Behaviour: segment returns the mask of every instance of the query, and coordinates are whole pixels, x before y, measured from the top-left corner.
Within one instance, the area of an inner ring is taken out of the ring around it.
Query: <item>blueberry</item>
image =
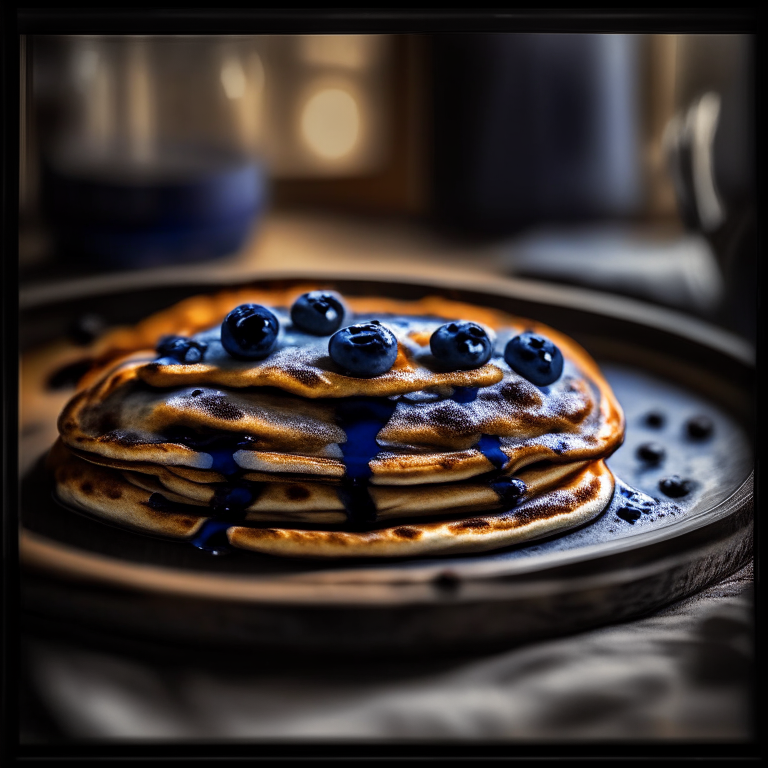
[[[659,411],[650,411],[645,417],[645,424],[650,427],[655,428],[660,428],[664,426],[666,420],[664,414]]]
[[[645,443],[639,446],[636,453],[637,457],[647,464],[654,465],[658,464],[665,458],[665,449],[657,443],[651,442],[649,443]]]
[[[246,360],[257,360],[266,357],[275,347],[279,330],[279,322],[273,313],[263,306],[255,304],[243,304],[232,310],[223,321],[221,328],[221,343],[225,350],[234,358]]]
[[[532,332],[526,332],[511,339],[506,346],[504,354],[505,360],[513,370],[535,385],[540,387],[552,384],[562,375],[564,361],[562,354],[558,348],[545,337]]]
[[[681,479],[678,475],[673,475],[662,479],[659,483],[659,487],[662,492],[669,497],[676,498],[687,495],[692,489],[692,485],[690,481]]]
[[[445,365],[453,369],[468,369],[477,368],[485,364],[491,356],[492,345],[487,333],[480,325],[472,322],[450,322],[439,327],[432,335],[430,339],[430,349],[435,358]]]
[[[345,310],[338,296],[332,292],[324,291],[313,291],[301,295],[294,303],[291,309],[291,318],[294,325],[298,328],[308,333],[320,336],[330,335],[339,329],[344,318]]]
[[[712,434],[714,427],[712,420],[708,417],[704,415],[699,415],[691,418],[686,422],[686,430],[689,437],[698,440],[708,438]]]
[[[181,363],[190,364],[198,363],[202,361],[207,347],[207,343],[197,341],[181,336],[165,336],[159,340],[156,350],[157,354],[162,357],[169,357]]]
[[[329,340],[329,353],[334,362],[352,376],[369,378],[382,374],[391,369],[397,356],[398,349],[397,340],[393,333],[376,320],[348,326],[336,332]]]

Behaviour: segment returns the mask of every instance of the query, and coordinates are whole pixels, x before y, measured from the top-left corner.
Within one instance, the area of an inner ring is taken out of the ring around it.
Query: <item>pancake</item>
[[[541,324],[498,311],[431,297],[411,303],[369,298],[347,298],[344,325],[379,320],[398,340],[392,368],[372,377],[352,376],[329,357],[328,337],[305,332],[291,322],[290,306],[309,286],[286,292],[229,292],[188,300],[129,329],[117,329],[95,343],[95,362],[58,418],[60,439],[49,458],[59,498],[67,504],[129,527],[179,538],[196,538],[211,519],[224,526],[232,546],[291,557],[401,556],[495,549],[583,524],[606,509],[613,492],[613,478],[603,462],[624,440],[623,412],[592,358],[574,341]],[[230,310],[243,303],[262,303],[278,318],[280,329],[274,349],[261,360],[238,360],[221,345],[221,322]],[[490,359],[476,367],[453,369],[433,356],[429,338],[445,322],[463,320],[481,324],[491,342]],[[503,354],[508,341],[526,331],[547,337],[563,353],[562,373],[548,385],[537,386],[511,368]],[[154,350],[166,334],[184,335],[205,351],[200,360],[185,364]],[[458,528],[468,514],[484,522]]]
[[[265,503],[248,509],[240,525],[227,521],[220,523],[205,514],[211,509],[202,488],[198,504],[157,482],[131,482],[116,470],[79,459],[58,442],[49,458],[60,500],[85,512],[141,532],[181,539],[198,539],[212,521],[215,533],[225,532],[230,545],[260,553],[293,557],[403,557],[493,550],[560,532],[588,522],[608,506],[614,490],[614,477],[602,461],[581,463],[537,486],[535,472],[529,473],[531,496],[509,510],[482,514],[482,507],[499,507],[488,498],[488,486],[465,487],[459,499],[454,488],[419,490],[404,504],[402,488],[375,489],[381,521],[393,521],[410,512],[421,520],[363,530],[324,530],[317,527],[347,520],[344,510],[311,510],[294,498],[280,504],[280,488],[273,487],[265,494]],[[301,528],[242,524],[273,522],[278,515],[286,522],[306,524]],[[441,520],[424,522],[423,517],[440,514]],[[326,493],[324,498],[334,505],[333,494]],[[456,518],[462,512],[473,516]],[[318,500],[311,492],[306,499]]]

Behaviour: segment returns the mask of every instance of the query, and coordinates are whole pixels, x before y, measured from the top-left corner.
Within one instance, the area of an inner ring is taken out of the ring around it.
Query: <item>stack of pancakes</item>
[[[292,300],[315,285],[283,291],[237,291],[190,299],[131,328],[114,331],[101,345],[102,354],[58,419],[60,438],[49,455],[58,498],[67,505],[135,530],[194,541],[199,548],[220,551],[223,536],[231,546],[278,555],[305,557],[409,556],[483,551],[508,546],[578,526],[598,516],[611,501],[615,482],[604,461],[623,441],[623,413],[593,360],[575,342],[543,325],[493,310],[432,297],[413,302],[347,297],[345,325],[377,319],[398,337],[398,356],[391,370],[373,378],[348,377],[328,356],[328,338],[305,334],[290,323]],[[227,312],[242,303],[261,303],[277,315],[281,328],[276,349],[263,360],[235,360],[220,345],[220,325]],[[441,324],[459,319],[482,323],[494,341],[494,353],[486,364],[473,370],[446,370],[430,353],[429,338]],[[510,368],[502,356],[507,341],[526,330],[542,334],[558,345],[565,359],[563,374],[550,386],[538,388]],[[158,355],[154,347],[165,334],[185,335],[208,345],[202,362],[187,365]]]

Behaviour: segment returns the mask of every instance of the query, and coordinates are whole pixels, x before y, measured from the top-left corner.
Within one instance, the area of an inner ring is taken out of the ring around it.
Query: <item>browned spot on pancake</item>
[[[97,439],[101,442],[110,442],[125,446],[132,446],[142,444],[146,444],[146,441],[134,433],[125,432],[121,430],[115,430],[104,435]]]
[[[574,493],[575,498],[578,503],[583,503],[596,497],[596,496],[599,491],[601,483],[599,478],[593,477],[588,485],[577,488]]]
[[[154,373],[158,372],[161,368],[160,364],[156,362],[152,362],[147,364],[144,368],[145,371],[149,373]]]
[[[240,409],[227,400],[225,395],[221,394],[208,394],[196,398],[195,402],[195,406],[200,407],[213,417],[223,420],[231,421],[235,421],[243,418],[244,414]]]
[[[62,425],[62,431],[66,431],[67,432],[72,430],[76,428],[76,426],[75,422],[71,420],[66,420]]]
[[[517,404],[521,406],[530,406],[541,402],[541,396],[535,391],[531,385],[519,379],[512,379],[503,385],[500,389],[500,394],[509,402]]]
[[[450,528],[457,531],[468,530],[477,530],[487,528],[490,526],[489,521],[477,518],[473,518],[452,524]]]
[[[413,528],[409,527],[400,527],[392,529],[391,533],[398,538],[413,540],[417,539],[421,537],[421,532]]]
[[[467,457],[463,455],[455,456],[457,455],[447,455],[440,459],[439,463],[439,467],[446,470],[451,470],[456,466],[461,464]]]
[[[105,488],[105,494],[111,499],[118,499],[122,497],[122,492],[118,486],[114,486],[110,485]]]
[[[86,438],[82,437],[78,437],[76,438],[75,438],[77,442],[85,442],[86,440]]]
[[[451,402],[443,406],[439,406],[431,412],[431,425],[438,433],[456,437],[462,437],[478,435],[478,440],[480,433],[477,426],[462,409],[456,408],[455,404]],[[417,413],[413,415],[413,421],[418,422],[424,417]]]
[[[291,366],[282,367],[282,372],[300,383],[308,387],[317,387],[322,381],[321,376],[314,371],[308,368],[299,368]]]
[[[93,494],[93,486],[90,482],[86,481],[81,484],[80,487],[81,491],[87,495]]]
[[[291,484],[286,489],[286,496],[290,499],[296,501],[304,500],[310,497],[310,492],[306,487],[296,484]]]

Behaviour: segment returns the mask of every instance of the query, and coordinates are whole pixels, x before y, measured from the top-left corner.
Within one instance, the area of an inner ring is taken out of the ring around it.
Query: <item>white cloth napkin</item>
[[[148,663],[106,651],[98,653],[38,639],[28,641],[29,681],[66,739],[205,740],[219,742],[229,739],[293,741],[398,741],[402,739],[512,741],[701,740],[733,742],[752,738],[753,619],[751,565],[712,588],[643,619],[482,656],[415,662],[283,660],[255,657],[253,664],[223,672],[200,666]]]

